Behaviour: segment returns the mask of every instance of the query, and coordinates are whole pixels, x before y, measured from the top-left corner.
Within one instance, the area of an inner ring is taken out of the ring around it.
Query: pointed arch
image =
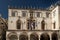
[[[41,22],[41,29],[44,30],[45,28],[45,21],[43,19]]]
[[[58,36],[56,32],[52,33],[52,40],[58,40]]]
[[[42,33],[44,34],[41,34],[40,40],[50,40],[50,38],[48,34],[46,33]]]
[[[8,35],[9,40],[18,40],[18,37],[16,33],[14,32],[10,33]]]
[[[12,35],[8,38],[11,40],[18,40],[18,37],[16,35]]]
[[[32,33],[30,36],[30,40],[39,40],[38,35],[36,33]]]
[[[22,34],[19,36],[19,40],[28,40],[28,36],[24,34]]]
[[[17,27],[17,29],[21,29],[21,20],[19,18],[16,23]]]

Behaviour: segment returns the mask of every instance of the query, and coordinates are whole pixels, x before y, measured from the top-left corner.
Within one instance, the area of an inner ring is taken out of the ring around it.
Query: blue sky
[[[34,7],[38,8],[36,7],[42,8],[46,8],[50,6],[50,5],[55,3],[60,0],[0,0],[0,15],[1,13],[3,18],[8,18],[8,5],[15,7],[15,6],[18,7],[22,7],[20,6],[26,7],[24,6],[29,7],[27,6],[32,7],[30,6]]]

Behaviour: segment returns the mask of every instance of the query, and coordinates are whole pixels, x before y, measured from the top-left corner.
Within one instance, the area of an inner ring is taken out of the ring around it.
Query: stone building
[[[37,9],[29,8],[31,9],[27,8],[26,9],[24,8],[10,8],[12,7],[8,8],[8,30],[6,32],[6,40],[60,40],[59,38],[60,38],[59,34],[60,36],[59,32],[60,28],[60,5],[57,4],[53,6],[52,4],[49,8],[45,9]]]
[[[5,19],[1,17],[1,14],[0,16],[0,40],[6,40],[6,36],[7,24]]]

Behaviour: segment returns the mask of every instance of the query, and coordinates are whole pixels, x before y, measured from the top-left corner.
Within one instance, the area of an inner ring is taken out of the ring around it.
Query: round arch
[[[37,34],[36,33],[32,33],[30,36],[30,40],[39,40],[39,38]]]
[[[56,32],[52,33],[52,40],[58,40],[58,36]]]
[[[50,40],[50,38],[48,34],[47,33],[43,33],[42,35],[41,33],[40,40]]]

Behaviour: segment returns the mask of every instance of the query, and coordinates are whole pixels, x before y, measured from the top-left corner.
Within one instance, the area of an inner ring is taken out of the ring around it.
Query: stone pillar
[[[6,40],[8,40],[10,39],[6,37]]]
[[[39,36],[39,40],[40,40],[40,34]]]
[[[9,34],[6,34],[6,40],[10,40],[9,39],[7,35]]]
[[[50,40],[52,40],[51,34],[48,36],[50,36]]]
[[[20,32],[17,33],[18,40],[19,40]]]
[[[60,32],[56,33],[58,34],[58,40],[60,40]]]
[[[18,40],[19,40],[19,34],[18,36]]]
[[[28,40],[30,40],[30,35],[28,35]]]

